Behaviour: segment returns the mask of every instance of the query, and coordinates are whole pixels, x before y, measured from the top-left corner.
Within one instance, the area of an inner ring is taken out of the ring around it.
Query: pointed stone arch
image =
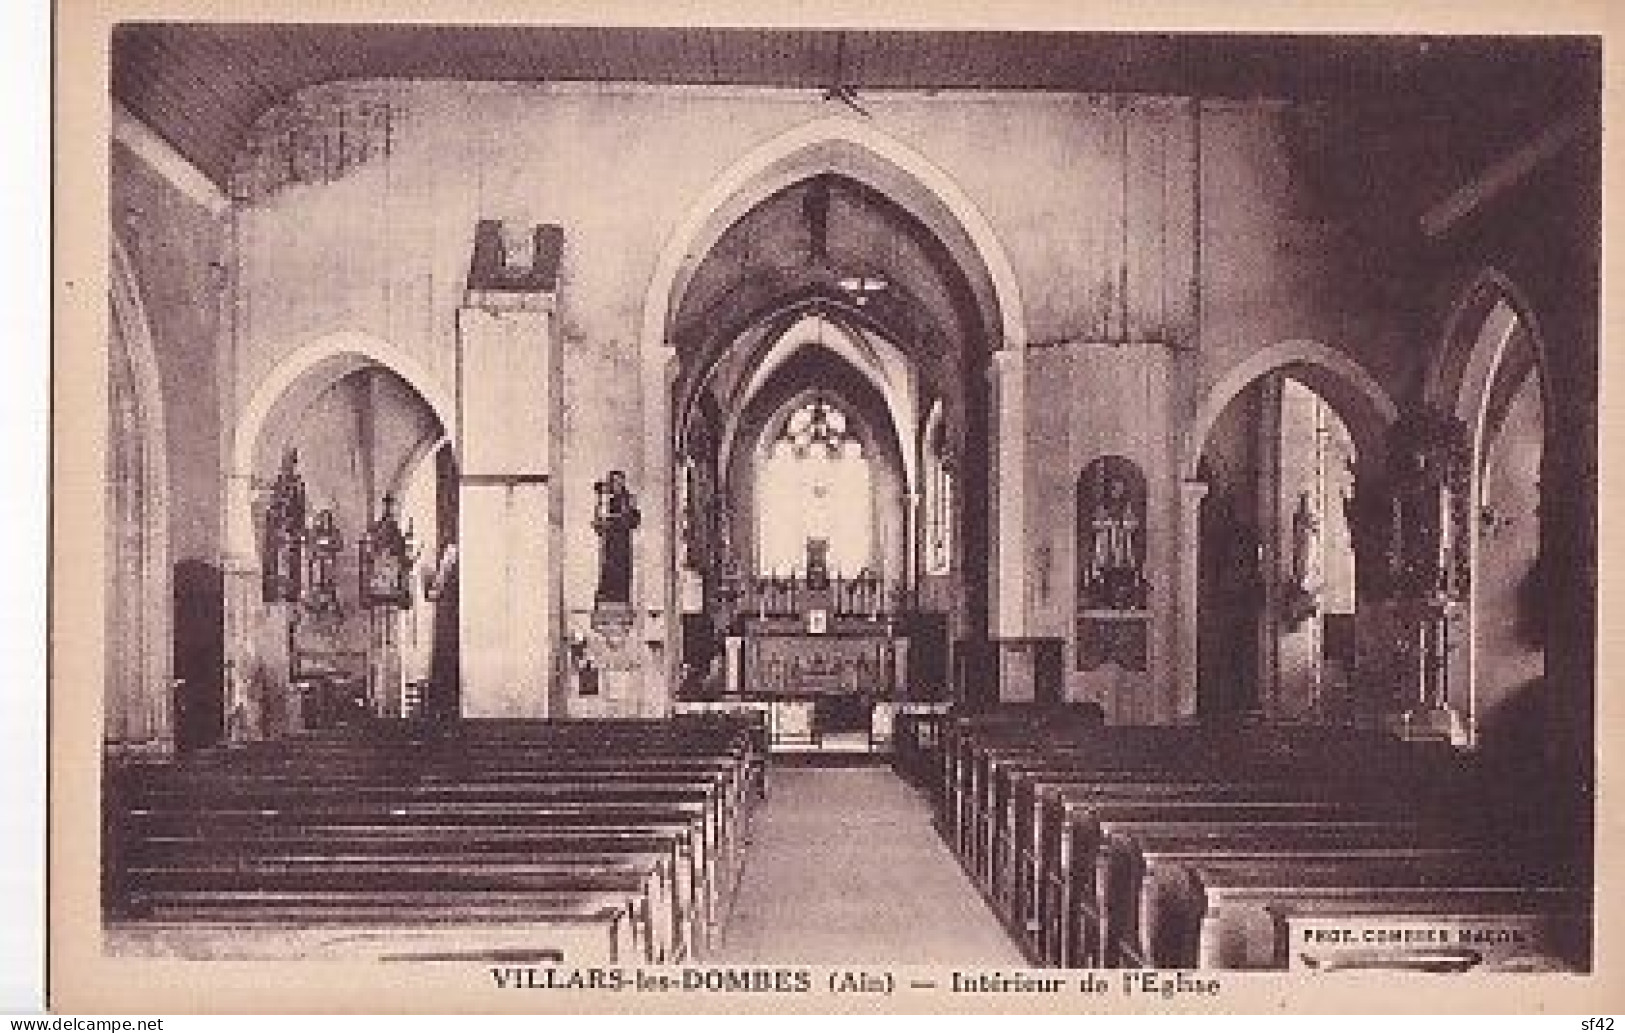
[[[271,439],[286,433],[286,424],[323,391],[353,371],[369,366],[382,367],[400,376],[429,407],[454,442],[457,427],[454,395],[415,358],[380,339],[358,331],[342,331],[318,337],[292,351],[259,381],[233,430],[226,532],[227,552],[235,558],[252,562],[256,546],[251,511],[251,479]]]
[[[888,196],[935,234],[969,280],[981,314],[989,350],[1020,355],[1027,345],[1026,320],[1019,282],[1007,253],[987,216],[954,178],[920,152],[862,120],[824,116],[796,126],[758,145],[719,174],[674,223],[658,256],[644,298],[640,344],[644,408],[645,532],[640,540],[640,564],[649,570],[674,571],[675,511],[672,452],[675,424],[671,390],[679,375],[679,362],[669,332],[690,276],[728,228],[760,202],[797,182],[825,172],[845,175]],[[998,466],[1004,479],[992,493],[999,499],[994,539],[1017,536],[1026,523],[1019,473],[1024,469],[1024,429],[1019,382],[1025,375],[1019,362],[997,363],[990,373],[1006,385],[999,397],[1009,400],[999,420]],[[992,572],[995,584],[1019,584],[1020,550],[1002,550]],[[675,598],[668,578],[668,592],[660,604],[667,616],[667,638],[675,633]],[[1018,606],[1009,599],[1000,604],[1012,615],[1000,623],[1007,633],[1023,625]]]
[[[1495,267],[1484,267],[1468,278],[1448,316],[1424,382],[1424,396],[1431,405],[1456,415],[1468,428],[1472,459],[1468,489],[1475,515],[1484,494],[1486,468],[1498,427],[1492,427],[1494,398],[1506,374],[1513,350],[1527,347],[1540,406],[1544,450],[1555,440],[1556,408],[1552,403],[1549,363],[1544,339],[1527,296],[1513,279]],[[1484,556],[1480,524],[1475,518],[1467,541],[1471,574],[1466,617],[1467,624],[1466,687],[1450,701],[1466,719],[1469,741],[1478,743],[1485,710],[1492,708],[1490,688],[1484,681]],[[1537,526],[1538,549],[1545,549],[1546,527]]]
[[[950,175],[907,145],[863,122],[841,117],[826,117],[802,124],[759,145],[719,175],[673,227],[657,259],[643,307],[642,340],[646,348],[665,346],[669,324],[689,275],[731,224],[761,201],[789,185],[822,172],[838,172],[876,188],[899,203],[936,233],[971,277],[974,287],[985,287],[998,310],[998,347],[1020,349],[1026,345],[1025,317],[1019,285],[1004,246],[980,208]],[[976,284],[978,273],[986,278],[985,284]]]
[[[1226,371],[1202,399],[1190,427],[1181,464],[1182,478],[1194,482],[1209,432],[1227,406],[1261,376],[1277,370],[1301,372],[1312,387],[1338,409],[1354,435],[1364,464],[1381,454],[1381,433],[1398,416],[1398,409],[1384,388],[1362,367],[1343,352],[1312,340],[1288,340],[1260,349]]]
[[[382,368],[398,376],[432,412],[443,432],[455,443],[457,432],[455,397],[418,359],[367,333],[345,330],[318,337],[290,350],[256,385],[233,428],[225,502],[225,638],[228,649],[225,710],[230,738],[257,737],[264,732],[260,683],[265,676],[255,633],[260,605],[260,560],[254,513],[255,479],[274,464],[298,417],[328,389],[350,374],[366,368]]]
[[[1336,409],[1353,436],[1362,468],[1382,462],[1384,432],[1398,415],[1398,408],[1385,390],[1366,370],[1341,351],[1312,340],[1287,340],[1259,349],[1227,370],[1205,394],[1191,423],[1181,458],[1178,617],[1175,659],[1176,711],[1185,719],[1197,716],[1198,571],[1199,527],[1202,500],[1207,488],[1197,473],[1209,435],[1225,408],[1261,377],[1280,370],[1302,380]]]

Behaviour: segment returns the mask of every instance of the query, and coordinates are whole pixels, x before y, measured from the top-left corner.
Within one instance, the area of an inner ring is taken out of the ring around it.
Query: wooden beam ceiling
[[[839,84],[859,90],[1024,90],[1314,100],[1379,108],[1387,118],[1464,112],[1477,120],[1522,118],[1538,126],[1560,109],[1596,99],[1601,45],[1586,37],[1345,37],[1067,33],[767,30],[728,28],[661,29],[513,26],[126,23],[113,36],[113,96],[219,184],[224,183],[244,132],[267,107],[312,84],[348,78],[444,78],[478,80],[753,85],[820,90]]]

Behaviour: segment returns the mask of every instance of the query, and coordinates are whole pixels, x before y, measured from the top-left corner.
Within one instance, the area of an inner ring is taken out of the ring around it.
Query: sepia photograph
[[[1597,654],[1604,53],[1601,14],[1547,31],[1088,28],[1038,18],[1006,26],[549,17],[545,6],[184,9],[59,4],[56,185],[65,276],[57,281],[52,739],[52,998],[81,1011],[417,1010],[443,998],[470,1010],[1246,1010],[1251,1007],[1572,1011],[1611,999],[1599,911]]]

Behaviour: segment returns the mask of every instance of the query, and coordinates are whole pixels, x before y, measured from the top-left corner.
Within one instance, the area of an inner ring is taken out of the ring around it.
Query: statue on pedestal
[[[1322,575],[1321,548],[1321,522],[1311,500],[1311,492],[1304,491],[1299,494],[1298,504],[1291,518],[1291,543],[1290,566],[1284,587],[1282,607],[1284,622],[1291,629],[1298,628],[1319,610]]]
[[[632,533],[640,525],[641,517],[635,497],[627,487],[624,472],[612,469],[605,480],[594,483],[596,501],[592,525],[600,538],[600,562],[595,604],[626,607],[630,606],[633,555],[632,546]]]

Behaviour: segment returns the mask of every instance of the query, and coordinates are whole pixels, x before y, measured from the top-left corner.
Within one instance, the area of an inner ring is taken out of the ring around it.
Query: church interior
[[[101,904],[109,952],[187,958],[521,959],[559,965],[869,961],[1079,967],[1464,970],[1592,967],[1601,45],[1585,37],[1374,37],[150,22],[118,25],[111,46]]]

